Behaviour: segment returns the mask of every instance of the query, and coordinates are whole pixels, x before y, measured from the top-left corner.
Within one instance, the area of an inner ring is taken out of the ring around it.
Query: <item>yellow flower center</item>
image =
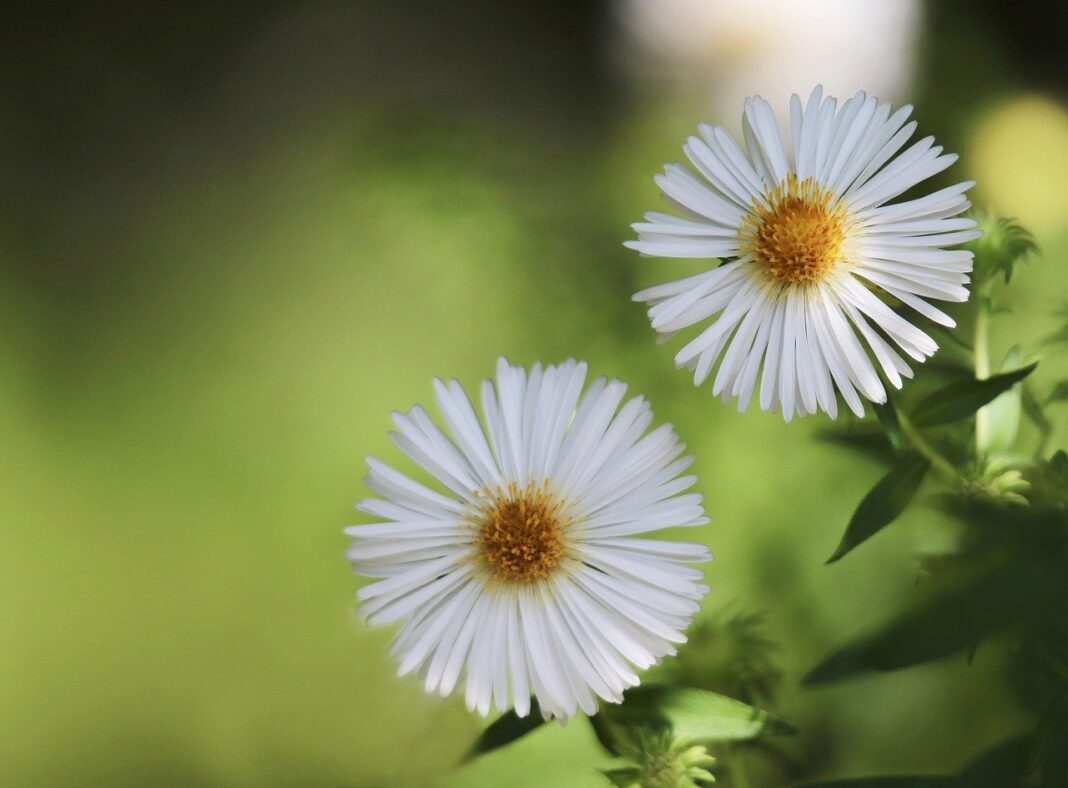
[[[530,582],[548,577],[560,564],[566,553],[565,527],[569,522],[564,511],[563,502],[553,494],[546,483],[539,484],[531,483],[521,489],[514,483],[490,496],[486,495],[482,510],[476,518],[477,535],[475,541],[480,558],[498,580],[516,583]]]
[[[765,197],[768,204],[755,200],[752,211],[744,218],[740,234],[742,252],[751,254],[770,276],[779,281],[795,285],[810,284],[820,281],[841,261],[850,223],[848,212],[842,204],[834,202],[834,195],[809,178],[799,182],[795,174],[791,173],[774,189],[766,190]]]

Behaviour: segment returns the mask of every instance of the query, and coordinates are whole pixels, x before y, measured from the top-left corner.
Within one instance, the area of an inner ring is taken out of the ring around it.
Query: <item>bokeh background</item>
[[[501,354],[523,363],[585,357],[595,373],[625,378],[693,448],[712,523],[700,533],[714,548],[708,614],[730,605],[763,612],[785,676],[775,709],[802,730],[793,745],[808,775],[950,770],[1024,723],[1000,672],[998,650],[824,689],[801,688],[798,678],[833,647],[889,616],[917,593],[916,552],[939,533],[919,508],[841,564],[823,567],[856,503],[881,470],[814,438],[819,420],[783,425],[778,415],[733,412],[671,368],[672,349],[655,345],[633,290],[692,271],[689,263],[641,259],[621,247],[642,212],[660,205],[652,176],[701,120],[737,128],[742,97],[758,92],[777,104],[819,82],[839,97],[864,88],[896,103],[913,102],[921,131],[963,154],[946,179],[975,178],[977,202],[1022,218],[1045,250],[1018,278],[1015,314],[997,317],[995,352],[1038,341],[1059,326],[1068,283],[1068,12],[1064,3],[889,0],[635,0],[559,3],[485,1],[226,3],[33,3],[6,12],[0,38],[0,781],[7,785],[599,786],[605,761],[587,725],[547,726],[511,748],[457,770],[454,763],[482,727],[457,701],[426,697],[415,681],[394,679],[386,631],[369,631],[354,613],[355,579],[344,560],[343,526],[356,522],[366,453],[398,460],[387,438],[391,410],[430,400],[433,375],[477,384]]]

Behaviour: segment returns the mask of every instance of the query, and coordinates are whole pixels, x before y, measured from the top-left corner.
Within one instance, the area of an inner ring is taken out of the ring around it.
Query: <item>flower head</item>
[[[786,420],[821,410],[836,418],[839,394],[854,413],[863,416],[862,398],[885,403],[886,393],[879,371],[897,388],[912,372],[903,355],[921,363],[938,349],[934,339],[886,304],[890,300],[944,326],[953,326],[955,321],[929,301],[966,301],[973,253],[942,248],[980,237],[975,221],[957,216],[970,205],[963,194],[973,183],[966,182],[893,205],[888,202],[956,161],[928,136],[898,154],[915,130],[908,105],[891,114],[891,107],[859,92],[840,106],[817,86],[805,106],[795,94],[790,105],[790,145],[785,144],[770,105],[758,96],[747,100],[743,117],[745,153],[723,128],[705,126],[683,146],[697,172],[672,164],[656,180],[669,202],[687,216],[651,213],[634,226],[640,238],[626,244],[646,255],[682,258],[724,258],[727,262],[705,273],[642,290],[634,299],[648,303],[652,327],[665,338],[710,319],[711,323],[675,356],[677,366],[693,369],[697,386],[714,373],[712,391],[745,410],[756,394],[762,409],[782,412]]]
[[[596,380],[583,392],[587,365],[574,362],[528,370],[498,362],[497,382],[483,381],[481,422],[460,383],[435,381],[436,397],[451,438],[418,406],[394,416],[396,445],[444,487],[436,491],[369,457],[368,486],[381,497],[364,500],[356,508],[385,522],[346,528],[354,543],[347,554],[357,572],[379,580],[359,590],[363,611],[372,623],[404,622],[393,646],[402,674],[418,672],[428,690],[448,695],[464,680],[467,705],[485,716],[492,705],[527,715],[532,694],[544,715],[563,718],[597,711],[597,698],[619,703],[626,688],[639,683],[634,668],[646,669],[674,651],[707,589],[701,571],[686,565],[711,558],[704,545],[633,537],[668,527],[706,524],[699,494],[685,492],[697,478],[681,475],[692,461],[668,424],[646,433],[653,417],[648,404],[638,396],[621,405],[627,387],[619,381]]]

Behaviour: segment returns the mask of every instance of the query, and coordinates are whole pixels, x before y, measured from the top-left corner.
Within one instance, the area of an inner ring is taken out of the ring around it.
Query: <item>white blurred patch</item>
[[[777,109],[785,107],[791,93],[806,95],[815,84],[822,83],[827,93],[845,98],[860,89],[899,104],[907,92],[913,69],[919,18],[919,0],[646,0],[616,0],[622,31],[615,57],[623,71],[638,81],[668,82],[685,91],[698,90],[709,97],[712,112],[726,112],[732,121],[748,95],[761,94]]]

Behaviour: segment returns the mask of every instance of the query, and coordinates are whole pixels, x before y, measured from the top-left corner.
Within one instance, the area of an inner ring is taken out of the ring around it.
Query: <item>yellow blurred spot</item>
[[[1068,111],[1059,103],[1047,97],[1032,95],[1006,101],[990,111],[978,124],[970,144],[972,161],[977,181],[975,197],[995,212],[1020,218],[1040,239],[1061,231],[1068,220],[1068,194],[1059,175],[1068,171]]]

